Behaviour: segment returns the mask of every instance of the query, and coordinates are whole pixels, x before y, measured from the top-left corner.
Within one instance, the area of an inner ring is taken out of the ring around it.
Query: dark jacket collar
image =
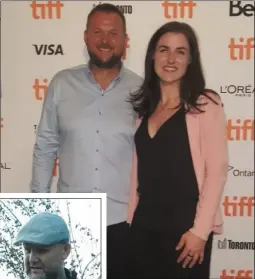
[[[77,279],[77,272],[76,274],[75,270],[71,270],[71,271],[65,268],[65,272],[67,279]]]

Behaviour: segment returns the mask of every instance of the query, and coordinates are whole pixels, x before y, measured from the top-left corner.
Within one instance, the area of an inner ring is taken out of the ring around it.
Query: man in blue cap
[[[24,248],[24,257],[25,255],[24,263],[25,271],[29,279],[73,279],[77,278],[77,273],[74,271],[70,271],[64,267],[64,262],[70,254],[71,247],[70,242],[70,236],[68,228],[64,220],[59,216],[55,214],[45,212],[45,213],[36,214],[21,228],[15,240],[14,244],[18,244],[22,243]]]

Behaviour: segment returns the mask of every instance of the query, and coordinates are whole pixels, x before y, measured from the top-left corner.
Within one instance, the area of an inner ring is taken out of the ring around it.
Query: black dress
[[[202,265],[197,264],[192,268],[182,268],[182,263],[178,264],[177,260],[180,253],[175,248],[182,235],[193,226],[199,194],[198,187],[190,150],[186,124],[185,111],[182,107],[162,125],[155,136],[151,138],[148,133],[148,117],[144,117],[142,122],[135,135],[135,140],[138,162],[138,182],[139,202],[135,212],[130,230],[130,235],[128,269],[128,274],[133,278],[209,278],[209,272],[212,241],[212,233],[207,242],[204,261]]]

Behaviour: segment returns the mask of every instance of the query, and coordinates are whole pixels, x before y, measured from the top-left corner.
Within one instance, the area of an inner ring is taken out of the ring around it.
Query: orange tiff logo
[[[127,58],[127,48],[129,48],[130,47],[129,42],[130,38],[128,36],[127,41],[124,52],[122,58],[124,60],[128,59]]]
[[[221,279],[252,279],[253,277],[253,270],[237,270],[231,269],[228,273],[226,269],[223,269],[220,276]]]
[[[254,196],[233,196],[232,198],[229,196],[225,196],[222,204],[224,209],[224,215],[228,217],[250,217],[254,216]]]
[[[43,100],[45,98],[47,91],[48,83],[48,79],[43,79],[41,83],[40,79],[36,78],[34,81],[33,87],[34,91],[34,95],[37,101],[38,100]]]
[[[52,176],[57,176],[58,174],[59,162],[59,158],[57,157],[55,161],[52,174],[54,175]]]
[[[177,18],[193,18],[193,12],[194,8],[198,5],[194,2],[196,1],[182,1],[178,2],[174,1],[165,1],[161,3],[161,4],[164,10],[164,16],[166,19]]]
[[[229,55],[231,60],[251,60],[252,58],[252,54],[254,51],[254,37],[251,37],[246,39],[242,37],[241,37],[237,43],[237,40],[235,38],[231,38],[228,46],[229,50]]]
[[[30,6],[32,10],[32,16],[35,20],[44,19],[49,19],[51,20],[55,18],[56,19],[61,19],[61,10],[64,6],[64,5],[61,1],[57,0],[59,1],[45,1],[45,3],[42,3],[42,1],[32,1],[32,4],[31,2]],[[54,11],[54,15],[53,13]]]
[[[227,122],[227,128],[226,126],[227,134],[227,139],[231,141],[241,141],[254,140],[254,120],[249,119],[241,120],[239,119],[235,120],[229,119]]]

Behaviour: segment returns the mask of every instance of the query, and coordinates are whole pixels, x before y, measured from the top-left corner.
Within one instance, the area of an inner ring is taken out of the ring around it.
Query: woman
[[[215,92],[205,88],[205,81],[200,60],[200,55],[197,38],[192,28],[187,23],[170,22],[158,29],[150,40],[147,51],[145,65],[145,79],[140,91],[132,97],[133,106],[142,120],[135,136],[137,159],[137,174],[136,170],[136,157],[134,166],[133,183],[131,190],[128,222],[131,223],[128,268],[130,277],[137,278],[209,278],[213,234],[222,232],[222,222],[220,210],[220,203],[227,175],[228,165],[228,158],[224,111],[219,95]]]

